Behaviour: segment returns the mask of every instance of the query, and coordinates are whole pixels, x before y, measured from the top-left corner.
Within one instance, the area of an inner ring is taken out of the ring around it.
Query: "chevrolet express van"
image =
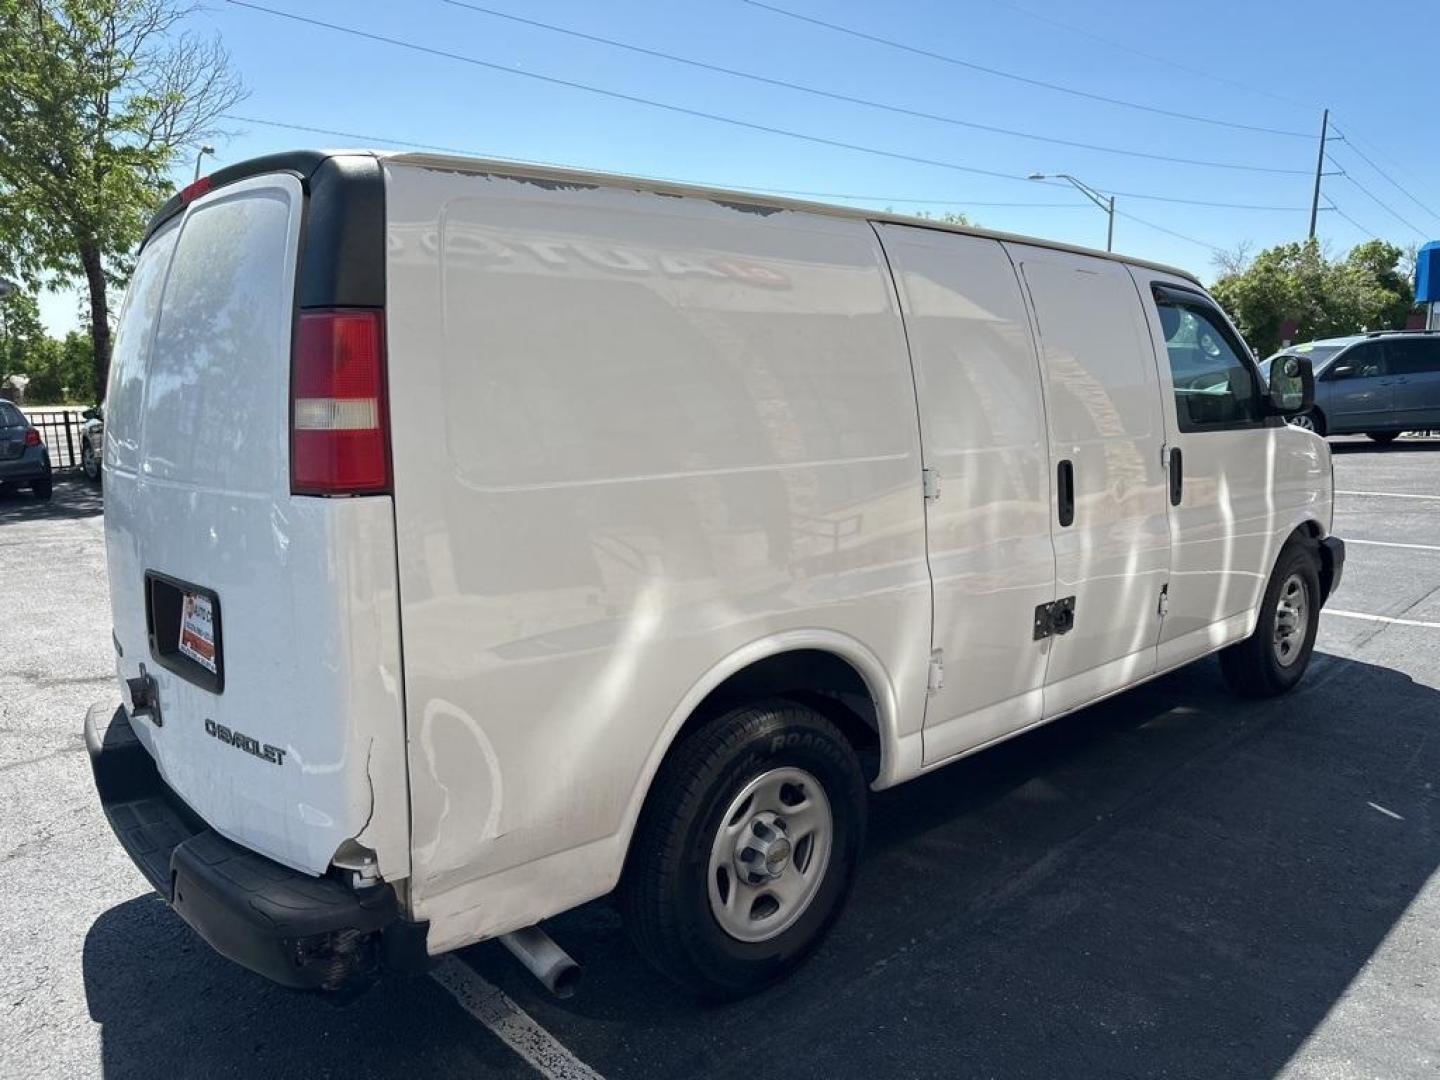
[[[1332,534],[1332,468],[1323,439],[1282,422],[1313,404],[1309,363],[1291,357],[1262,385],[1248,347],[1194,278],[1179,270],[1035,240],[869,212],[618,177],[435,155],[303,152],[254,159],[195,183],[154,215],[124,301],[108,389],[103,458],[115,656],[123,705],[92,708],[85,729],[101,802],[123,846],[172,908],[221,953],[285,985],[343,993],[471,943],[498,936],[562,990],[564,967],[537,922],[613,892],[638,948],[662,973],[702,995],[739,996],[781,977],[814,946],[841,911],[863,845],[867,791],[888,788],[1214,652],[1240,692],[1282,694],[1306,671],[1321,606],[1340,581],[1345,548]]]

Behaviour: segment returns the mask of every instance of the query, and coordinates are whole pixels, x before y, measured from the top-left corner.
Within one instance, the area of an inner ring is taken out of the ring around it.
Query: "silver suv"
[[[1440,331],[1383,331],[1315,341],[1288,347],[1263,362],[1260,368],[1268,379],[1271,362],[1279,356],[1294,355],[1309,358],[1316,376],[1314,409],[1290,421],[1324,435],[1363,433],[1379,443],[1389,443],[1406,431],[1440,429]]]

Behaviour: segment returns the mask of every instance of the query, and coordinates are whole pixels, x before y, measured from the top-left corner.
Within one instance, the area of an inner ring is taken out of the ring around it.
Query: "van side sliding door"
[[[1127,269],[1117,261],[1008,243],[1028,291],[1040,346],[1053,488],[1051,529],[1056,555],[1057,601],[1044,694],[1045,715],[1058,715],[1133,683],[1155,672],[1162,592],[1170,571],[1170,535],[1166,512],[1166,478],[1159,458],[1164,435],[1160,394],[1148,328]]]
[[[1388,345],[1395,377],[1394,396],[1394,415],[1385,426],[1430,430],[1440,427],[1440,337],[1390,339]]]
[[[1269,574],[1282,494],[1272,487],[1275,430],[1267,425],[1262,408],[1262,382],[1245,345],[1216,304],[1191,284],[1138,268],[1131,271],[1147,313],[1160,381],[1165,393],[1166,463],[1170,481],[1167,499],[1173,538],[1172,571],[1168,593],[1168,610],[1160,637],[1159,662],[1162,669],[1181,664],[1249,634],[1249,621]]]
[[[932,689],[926,708],[923,761],[930,765],[1041,720],[1047,642],[1033,638],[1033,612],[1054,599],[1054,563],[1049,524],[1049,469],[1036,356],[1023,299],[1013,267],[998,241],[917,227],[878,224],[877,229],[896,282],[914,367],[925,466],[932,472],[926,508],[928,551],[934,594],[933,643],[943,667],[943,686]]]

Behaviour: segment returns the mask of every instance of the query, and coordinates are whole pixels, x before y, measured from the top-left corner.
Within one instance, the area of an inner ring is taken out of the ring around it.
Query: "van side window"
[[[1388,344],[1390,356],[1392,357],[1392,374],[1399,375],[1440,374],[1440,338],[1407,338],[1391,340]]]
[[[1192,298],[1178,290],[1156,288],[1155,298],[1165,339],[1172,377],[1179,430],[1189,432],[1248,427],[1262,422],[1261,395],[1255,371],[1244,350],[1218,312],[1198,296]]]
[[[1357,345],[1345,351],[1338,356],[1332,366],[1338,377],[1359,378],[1377,378],[1391,374],[1389,361],[1391,349],[1387,342],[1373,341]]]

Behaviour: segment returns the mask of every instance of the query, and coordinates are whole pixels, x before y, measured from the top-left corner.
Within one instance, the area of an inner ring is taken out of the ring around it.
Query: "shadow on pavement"
[[[10,486],[0,489],[0,526],[16,523],[40,520],[61,520],[96,516],[104,511],[101,487],[77,475],[57,475],[54,480],[52,497],[48,502],[39,500],[29,489]]]
[[[1343,994],[1440,863],[1429,779],[1440,772],[1440,741],[1429,738],[1440,713],[1440,694],[1390,669],[1319,654],[1301,690],[1275,702],[1241,702],[1226,692],[1213,661],[1194,666],[874,798],[868,852],[849,908],[824,946],[795,977],[748,1002],[704,1008],[667,987],[629,949],[612,908],[601,901],[550,921],[548,928],[588,969],[578,995],[566,1002],[551,999],[491,942],[461,953],[585,1061],[606,1076],[1271,1076],[1280,1070]],[[106,1075],[127,1076],[156,1071],[366,1075],[402,1069],[457,1074],[518,1063],[426,981],[390,982],[345,1011],[279,992],[218,959],[153,897],[107,911],[92,927],[84,952],[86,996],[102,1031]],[[1403,1061],[1374,1062],[1386,1049],[1366,1043],[1365,1064],[1387,1075],[1405,1071]]]

